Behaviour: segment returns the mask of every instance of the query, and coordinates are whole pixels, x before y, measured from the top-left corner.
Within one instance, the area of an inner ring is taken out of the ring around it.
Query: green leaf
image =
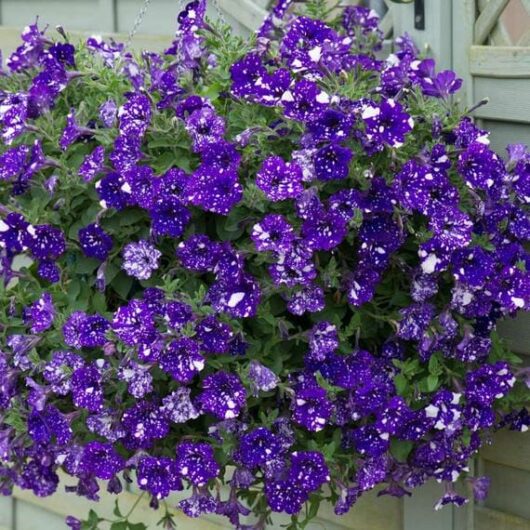
[[[87,520],[82,522],[81,529],[84,530],[98,530],[99,528],[99,524],[102,520],[95,511],[91,509],[88,516]]]
[[[402,374],[397,374],[394,378],[394,385],[395,383],[396,390],[399,395],[404,395],[409,386],[409,384],[407,378]]]
[[[117,498],[115,501],[115,506],[113,512],[114,515],[121,518],[122,516],[121,512],[119,508],[119,502]]]
[[[140,221],[146,217],[146,215],[144,211],[137,209],[127,209],[119,213],[119,223],[122,227],[136,224]]]
[[[312,519],[317,516],[319,508],[321,502],[321,498],[318,496],[312,496],[309,503],[309,509],[307,514],[306,521],[308,522]]]
[[[432,373],[436,373],[437,370],[439,365],[436,355],[432,355],[429,360],[428,365],[429,372],[432,374]]]
[[[130,529],[129,523],[126,521],[118,521],[111,524],[110,530],[128,530],[129,527]]]
[[[392,439],[390,443],[390,450],[392,455],[400,462],[406,462],[408,456],[412,450],[413,446],[413,442],[404,440]]]
[[[147,528],[147,526],[143,523],[129,523],[128,529],[131,530],[146,530]]]
[[[427,377],[426,382],[427,392],[432,392],[436,390],[438,387],[439,382],[439,378],[437,375],[431,374]]]
[[[101,263],[99,260],[92,258],[78,256],[78,260],[76,264],[75,269],[78,274],[92,274],[95,270]]]
[[[124,272],[120,272],[111,283],[111,285],[115,291],[119,294],[121,298],[125,300],[131,289],[133,283],[133,279],[125,274]]]

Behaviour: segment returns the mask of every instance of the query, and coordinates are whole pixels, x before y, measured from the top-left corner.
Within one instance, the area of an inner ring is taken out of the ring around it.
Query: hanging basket
[[[126,44],[94,37],[74,46],[61,27],[57,39],[34,24],[24,30],[21,46],[7,59],[7,71],[1,76],[0,251],[2,262],[0,372],[0,483],[3,493],[48,498],[72,529],[140,530],[158,519],[163,528],[192,527],[182,517],[202,517],[201,528],[233,527],[238,529],[305,528],[317,517],[331,527],[399,528],[400,499],[431,480],[441,483],[436,509],[486,497],[488,478],[472,474],[468,464],[495,429],[527,430],[528,371],[497,333],[495,323],[530,307],[528,188],[530,156],[523,145],[509,146],[505,160],[488,147],[488,137],[458,105],[461,80],[451,71],[436,72],[434,61],[421,56],[409,36],[398,37],[389,58],[380,58],[383,36],[376,13],[361,7],[339,8],[318,0],[302,3],[278,2],[251,39],[232,36],[229,26],[206,20],[204,0],[189,3],[179,15],[176,37],[163,53],[129,51],[146,9],[142,9]],[[100,499],[86,518],[75,508]]]

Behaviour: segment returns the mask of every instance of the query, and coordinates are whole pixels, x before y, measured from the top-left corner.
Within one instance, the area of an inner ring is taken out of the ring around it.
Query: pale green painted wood
[[[50,24],[52,28],[59,24],[74,30],[83,30],[94,29],[100,32],[114,32],[113,13],[113,2],[108,0],[1,0],[2,25],[23,27],[35,20],[37,14],[43,23]]]
[[[499,330],[501,334],[508,342],[513,350],[519,354],[530,355],[530,312],[521,313],[515,318],[508,318],[499,324]],[[524,127],[527,136],[526,140],[524,137],[519,140],[524,142],[530,146],[530,127]],[[504,124],[506,134],[513,135],[513,125],[509,124]],[[530,464],[530,453],[529,455],[529,466]],[[496,133],[495,138],[499,137]]]
[[[506,146],[511,143],[523,143],[530,146],[530,128],[527,124],[504,121],[490,120],[481,120],[481,126],[491,132],[490,140],[492,148],[502,155],[506,155]],[[527,324],[518,324],[514,327],[510,327],[510,331],[507,331],[506,335],[515,341],[521,343],[521,338],[517,337],[516,334],[525,332]],[[519,352],[522,347],[518,347]]]
[[[519,468],[502,465],[486,460],[484,464],[484,472],[491,480],[491,488],[490,493],[484,504],[486,507],[500,511],[506,512],[530,521],[530,504],[528,501],[528,495],[530,492],[530,472]]]
[[[461,0],[452,0],[452,17],[451,24],[453,45],[452,43],[452,57],[451,66],[464,81],[459,97],[464,105],[469,108],[473,105],[474,101],[473,86],[473,78],[470,72],[470,56],[468,52],[473,43],[473,27],[476,16],[476,8],[475,1]]]
[[[443,493],[442,486],[434,481],[430,481],[428,484],[414,491],[412,497],[404,497],[404,530],[452,530],[453,526],[453,508],[449,506],[439,511],[434,512],[434,505]]]
[[[4,528],[11,528],[13,525],[13,508],[14,500],[10,497],[0,496],[0,530]]]
[[[66,527],[63,517],[52,512],[45,507],[41,507],[25,502],[17,502],[14,526],[15,530],[58,530]]]
[[[485,98],[489,98],[489,103],[476,110],[475,115],[480,118],[530,124],[530,79],[498,78],[475,77],[474,84],[474,97],[475,101],[479,101]]]
[[[530,437],[527,433],[523,433],[507,431],[499,431],[493,438],[491,445],[486,445],[481,452],[482,458],[486,461],[507,467],[510,467],[526,471],[530,477]]]
[[[122,32],[127,34],[133,25],[137,15],[145,0],[2,0],[0,4],[2,25],[7,26],[22,27],[34,21],[38,14],[42,23],[49,24],[53,27],[59,24],[70,30],[90,30],[97,33]],[[258,27],[265,13],[264,0],[240,0],[246,3],[242,7],[237,0],[218,0],[223,12],[223,16],[237,34],[243,34]],[[183,0],[153,0],[140,27],[140,32],[145,34],[170,35],[174,33],[176,28],[176,17],[180,8],[187,3]],[[207,13],[210,18],[215,19],[219,16],[210,1]]]
[[[96,503],[73,494],[68,494],[61,490],[49,497],[44,498],[36,497],[31,491],[15,489],[14,495],[17,500],[17,517],[20,512],[27,512],[29,506],[50,514],[58,523],[53,526],[45,527],[38,527],[34,530],[56,530],[65,528],[64,519],[68,514],[82,519],[86,517],[90,509],[94,509],[103,518],[113,518],[113,512],[116,496],[107,494],[103,485],[100,501]],[[140,501],[134,510],[134,514],[131,518],[131,522],[143,522],[149,529],[154,528],[162,516],[162,512],[156,512],[149,507],[146,495]],[[185,516],[180,512],[174,510],[175,518],[179,530],[219,530],[227,528],[201,518],[200,523]],[[123,513],[127,512],[137,500],[137,494],[122,492],[119,497],[120,507]],[[73,480],[62,476],[61,484],[67,483],[72,484]],[[30,530],[23,526],[18,525],[15,530]],[[100,530],[108,530],[108,525],[102,524]]]
[[[518,517],[513,515],[482,507],[476,507],[476,530],[530,530],[530,521]]]
[[[528,51],[528,46],[471,46],[469,54],[470,66],[469,65],[471,75],[492,78],[530,78],[530,54]]]
[[[441,69],[446,69],[451,67],[452,59],[452,33],[447,29],[451,27],[452,13],[452,5],[451,1],[445,0],[428,0],[426,3],[425,16],[425,30],[418,30],[414,28],[414,7],[413,3],[405,4],[400,4],[392,6],[394,22],[394,35],[398,36],[406,32],[410,34],[418,46],[422,49],[428,50],[428,54],[433,56]]]
[[[181,7],[185,2],[179,2],[175,0],[153,0],[138,31],[143,34],[171,35],[174,34],[176,27],[176,18]],[[133,25],[139,11],[145,0],[117,0],[116,5],[117,31],[123,33],[127,34]],[[235,33],[240,34],[247,32],[247,30],[243,24],[225,12],[224,16],[231,25]],[[207,15],[213,19],[217,19],[217,12],[210,1],[207,10]]]
[[[474,40],[475,44],[481,44],[485,42],[497,22],[500,15],[510,0],[490,0],[478,16],[474,26]]]

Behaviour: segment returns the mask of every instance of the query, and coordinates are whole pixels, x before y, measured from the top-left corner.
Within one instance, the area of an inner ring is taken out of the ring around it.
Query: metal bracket
[[[418,30],[425,30],[425,7],[424,0],[414,0],[414,28]]]

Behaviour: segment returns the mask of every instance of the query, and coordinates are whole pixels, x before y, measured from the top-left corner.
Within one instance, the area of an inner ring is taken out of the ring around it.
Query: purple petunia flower
[[[196,333],[202,349],[211,354],[223,354],[228,353],[230,347],[230,343],[234,335],[233,331],[230,325],[222,322],[213,316],[208,316],[196,326]]]
[[[305,220],[302,226],[302,234],[305,242],[311,250],[331,250],[339,245],[345,238],[347,231],[347,227],[346,222],[340,214],[333,212],[320,211],[318,214]]]
[[[218,116],[212,108],[206,106],[192,112],[186,120],[186,129],[192,140],[193,146],[195,151],[200,152],[206,148],[210,144],[222,140],[225,132],[225,126],[224,119]]]
[[[93,180],[98,174],[102,172],[104,163],[105,153],[105,148],[102,146],[97,146],[90,154],[86,155],[78,170],[78,174],[82,177],[85,182],[89,182]]]
[[[269,214],[258,223],[253,226],[251,237],[257,250],[260,251],[275,251],[280,253],[290,250],[295,237],[294,230],[287,220],[281,215],[277,214]]]
[[[16,138],[23,134],[26,128],[26,120],[28,113],[28,95],[20,93],[10,94],[5,93],[1,98],[0,119],[1,126],[2,131],[0,135],[7,146],[11,145]]]
[[[183,205],[179,198],[172,196],[167,197],[163,196],[159,196],[154,202],[149,212],[152,220],[152,231],[154,235],[160,236],[164,235],[177,238],[181,236],[189,222],[191,217],[189,210]]]
[[[280,156],[273,156],[266,159],[259,170],[256,177],[256,184],[265,194],[270,201],[282,201],[280,200],[295,198],[301,194],[303,190],[302,181],[302,173],[301,169],[296,163],[292,162],[286,163]]]
[[[241,199],[243,195],[243,190],[235,170],[223,170],[213,165],[210,166],[202,164],[190,178],[186,186],[185,193],[186,199],[194,205],[199,207],[206,211],[216,213],[222,215],[227,215],[230,211]]]
[[[324,293],[323,289],[319,285],[310,284],[295,292],[291,297],[290,297],[287,304],[287,308],[292,314],[300,316],[306,312],[314,313],[323,310],[325,306]]]
[[[130,243],[125,246],[123,252],[123,261],[122,268],[127,274],[141,280],[146,280],[150,278],[153,272],[159,268],[159,260],[162,255],[153,244],[144,240],[135,243]]]
[[[25,309],[24,314],[24,319],[27,324],[31,326],[31,333],[41,333],[52,327],[55,317],[55,309],[51,295],[48,293],[44,293],[41,297]]]
[[[28,433],[33,440],[37,443],[45,445],[50,443],[55,438],[57,445],[66,445],[70,440],[72,436],[72,430],[69,422],[63,414],[61,414],[57,408],[51,405],[46,405],[42,411],[34,409],[28,418]]]
[[[116,122],[117,116],[118,108],[115,102],[110,99],[105,102],[100,106],[99,111],[99,116],[102,122],[105,127],[110,128],[114,126]]]
[[[257,397],[260,391],[266,392],[276,389],[280,379],[274,372],[262,364],[255,360],[252,360],[249,365],[248,378],[249,379],[253,395]]]
[[[130,189],[125,184],[124,177],[118,173],[111,172],[97,182],[95,186],[100,198],[100,203],[103,208],[114,208],[117,210],[121,210],[130,204],[131,198]]]
[[[81,311],[74,311],[68,318],[63,327],[63,335],[66,344],[77,349],[84,347],[94,347],[103,346],[106,341],[105,335],[110,326],[109,322],[100,315],[88,315]]]
[[[162,370],[170,374],[173,378],[181,383],[187,383],[191,382],[195,375],[204,369],[205,359],[200,353],[199,347],[197,343],[191,339],[184,337],[173,341],[162,351],[159,360],[159,365]]]
[[[9,180],[19,175],[26,165],[26,163],[30,149],[28,145],[21,145],[19,146],[13,147],[4,152],[0,157],[0,180]]]
[[[486,145],[480,142],[475,141],[468,146],[459,156],[458,161],[458,168],[459,172],[464,178],[466,183],[470,188],[487,190],[498,185],[503,177],[504,169],[504,165],[497,155]]]
[[[78,234],[80,245],[86,256],[98,259],[102,261],[106,260],[113,246],[113,239],[97,224],[93,223],[79,230]]]
[[[94,364],[87,366],[83,366],[76,369],[73,373],[70,381],[70,385],[73,401],[76,407],[85,408],[90,412],[97,412],[103,410],[103,389],[101,383],[101,374]]]
[[[125,461],[123,457],[118,454],[111,444],[97,441],[91,441],[84,446],[79,468],[81,473],[92,474],[98,478],[108,480],[112,478],[125,467]]]
[[[220,248],[219,243],[212,241],[208,236],[201,234],[197,234],[192,236],[185,241],[180,242],[176,251],[176,255],[186,269],[198,272],[205,272],[212,271],[216,263]]]
[[[296,514],[300,512],[304,503],[308,500],[309,496],[307,492],[291,481],[287,479],[277,479],[275,480],[269,480],[265,481],[264,491],[268,504],[272,511],[277,512],[284,512],[288,514]]]
[[[143,137],[149,125],[151,118],[151,104],[149,99],[146,95],[138,93],[126,93],[127,102],[118,109],[119,129],[121,134],[127,136],[132,136]]]
[[[402,146],[404,142],[406,134],[410,132],[414,126],[414,122],[411,116],[404,111],[402,105],[396,102],[392,99],[388,99],[383,101],[378,105],[374,103],[368,103],[363,106],[361,117],[365,125],[365,132],[367,139],[371,142],[385,144],[393,148],[397,148]]]
[[[238,417],[246,402],[246,392],[239,379],[236,375],[221,371],[206,377],[202,382],[203,392],[197,397],[197,402],[203,411],[210,413],[219,419],[229,419]]]
[[[83,359],[77,354],[66,351],[57,351],[52,354],[51,359],[46,363],[43,372],[43,377],[49,384],[54,393],[61,395],[65,395],[69,393],[71,389],[70,379],[73,372],[84,365]]]
[[[309,335],[309,348],[313,357],[319,360],[324,360],[328,354],[337,350],[339,346],[339,340],[336,326],[327,321],[321,321],[313,326]]]
[[[128,345],[147,344],[152,344],[156,335],[156,331],[153,313],[148,304],[144,301],[133,299],[126,305],[121,307],[116,311],[111,325],[113,331],[121,341]]]
[[[169,328],[179,329],[194,319],[193,310],[189,305],[179,301],[170,301],[165,303],[163,308],[164,318]]]
[[[321,113],[327,109],[330,102],[330,96],[326,92],[319,88],[317,84],[308,80],[302,79],[296,83],[292,89],[285,91],[281,98],[281,102],[284,108],[285,116],[291,119],[304,122],[313,120]]]
[[[49,465],[46,465],[46,460],[42,463],[35,459],[29,461],[23,466],[19,477],[18,478],[18,485],[24,489],[31,489],[36,496],[45,497],[53,494],[57,489],[59,478],[53,467]]]
[[[122,54],[124,48],[124,44],[115,42],[112,40],[108,43],[102,40],[101,36],[92,36],[87,39],[86,43],[87,47],[92,53],[97,54],[102,58],[107,67],[111,68]]]
[[[250,469],[260,466],[264,466],[269,460],[273,460],[279,457],[283,452],[283,447],[279,437],[264,427],[260,427],[247,434],[242,435],[239,441],[239,445],[236,458],[246,467]]]
[[[35,257],[41,259],[56,259],[64,253],[66,248],[66,244],[63,232],[59,229],[50,225],[36,225],[34,226],[29,226],[27,229],[29,236],[26,240],[26,243]]]
[[[88,430],[105,438],[111,442],[115,442],[125,436],[125,432],[119,420],[118,412],[111,409],[104,408],[99,411],[90,415],[86,421]]]
[[[317,432],[323,429],[331,417],[332,409],[332,405],[327,396],[325,390],[312,381],[300,385],[295,391],[291,406],[293,421],[313,432]]]
[[[321,148],[315,153],[313,162],[314,162],[315,173],[317,178],[324,181],[345,179],[348,175],[349,169],[349,164],[352,157],[352,153],[350,149],[332,143]]]
[[[224,312],[235,318],[249,318],[256,314],[261,298],[261,290],[257,281],[251,276],[247,274],[243,274],[237,281],[233,282],[221,280],[213,283],[208,292],[207,297],[214,309],[219,312]]]
[[[137,467],[137,482],[140,489],[148,492],[159,500],[167,497],[171,491],[178,491],[183,489],[179,474],[179,470],[176,461],[166,457],[157,458],[149,456],[143,456],[139,461]]]
[[[342,112],[332,109],[327,109],[308,124],[308,130],[312,135],[315,141],[321,141],[338,142],[346,139],[350,134],[352,127],[351,118]]]
[[[88,134],[92,134],[92,131],[88,128],[79,126],[76,120],[75,114],[75,110],[73,109],[67,114],[67,119],[66,126],[62,133],[59,143],[60,148],[64,151],[81,137]]]
[[[177,445],[176,452],[176,467],[180,475],[191,482],[194,486],[201,486],[205,485],[212,479],[218,476],[220,469],[215,459],[212,447],[206,443],[183,442]]]
[[[134,398],[141,399],[146,395],[153,391],[153,378],[149,371],[149,366],[140,365],[131,361],[128,364],[121,366],[117,374],[119,379],[127,383],[128,387],[128,391]]]
[[[139,401],[131,407],[125,410],[122,416],[121,421],[125,434],[124,443],[128,448],[135,449],[148,449],[158,440],[163,438],[168,434],[169,428],[169,422],[160,412],[159,408],[155,403],[148,401]]]
[[[198,410],[195,406],[190,396],[191,390],[186,387],[182,386],[167,396],[163,398],[163,405],[160,410],[166,418],[175,423],[184,423],[197,418],[200,414]]]
[[[403,317],[399,324],[398,337],[407,340],[413,340],[418,341],[422,339],[423,334],[434,316],[435,312],[434,305],[427,303],[418,303],[401,310],[400,312]]]

